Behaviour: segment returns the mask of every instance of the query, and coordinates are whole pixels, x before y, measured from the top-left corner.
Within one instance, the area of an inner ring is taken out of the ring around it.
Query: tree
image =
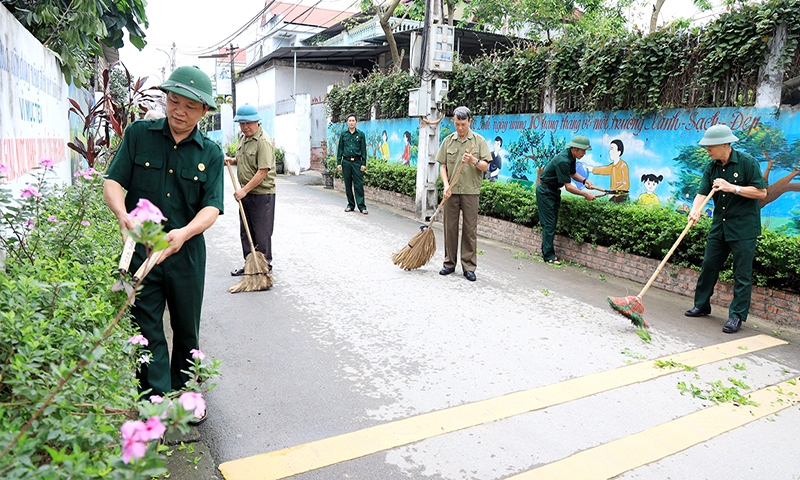
[[[653,33],[656,29],[658,17],[662,8],[666,1],[667,0],[656,0],[653,5],[653,9],[650,20],[649,33]],[[702,11],[706,11],[712,9],[711,1],[707,0],[693,0],[694,5]],[[725,2],[729,4],[732,2]]]
[[[53,52],[61,63],[61,69],[67,83],[73,82],[78,86],[85,86],[94,71],[93,59],[102,55],[102,44],[119,49],[124,45],[123,36],[124,29],[128,31],[130,42],[140,50],[145,46],[144,33],[140,25],[147,29],[148,23],[145,11],[145,0],[139,0],[104,2],[88,0],[76,0],[67,2],[58,0],[1,0],[19,22],[45,46]]]

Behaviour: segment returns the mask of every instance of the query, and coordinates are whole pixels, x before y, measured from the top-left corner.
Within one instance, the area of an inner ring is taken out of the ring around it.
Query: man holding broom
[[[561,201],[561,188],[564,187],[568,192],[582,196],[588,200],[594,200],[595,196],[587,191],[596,187],[589,180],[576,172],[576,161],[584,157],[587,150],[591,150],[590,140],[585,136],[577,135],[567,144],[567,148],[552,158],[545,168],[541,175],[536,190],[536,200],[542,232],[542,238],[541,247],[543,260],[548,263],[555,264],[560,264],[555,254],[554,247],[554,240],[557,222]],[[581,191],[571,183],[573,179],[584,184],[586,188]]]
[[[712,225],[709,232],[700,274],[697,281],[693,308],[684,313],[690,317],[701,317],[711,313],[710,300],[721,269],[729,254],[733,254],[734,293],[728,314],[729,318],[723,328],[724,333],[736,333],[748,316],[751,298],[752,267],[757,239],[761,232],[760,216],[760,201],[767,196],[767,186],[758,163],[751,155],[733,150],[730,144],[739,140],[726,125],[719,124],[707,129],[698,145],[704,146],[712,161],[706,165],[688,220],[690,224],[695,224],[703,213],[699,207],[714,187],[720,191],[716,194]]]
[[[237,145],[235,158],[225,157],[226,162],[237,165],[239,187],[234,193],[234,198],[242,204],[255,248],[264,255],[271,271],[272,263],[271,237],[274,229],[276,164],[273,142],[260,125],[261,118],[254,106],[245,104],[238,108],[234,121],[238,123],[242,134]],[[244,223],[240,218],[240,235],[244,260],[252,252]],[[237,268],[230,273],[234,276],[242,276],[245,272],[245,268]]]
[[[459,241],[459,214],[462,214],[463,230],[461,237],[461,265],[464,277],[471,281],[476,281],[475,271],[477,266],[477,225],[480,189],[484,173],[488,170],[491,159],[489,147],[484,138],[470,129],[471,113],[467,107],[459,106],[454,111],[454,123],[456,132],[445,138],[437,153],[436,159],[440,165],[440,174],[443,182],[444,218],[445,256],[443,267],[440,271],[440,275],[449,275],[455,271]]]
[[[134,319],[148,343],[147,348],[151,354],[149,363],[142,364],[139,374],[140,390],[156,395],[183,388],[189,378],[186,373],[192,365],[192,350],[199,349],[199,327],[204,290],[206,250],[203,234],[223,211],[223,154],[218,146],[199,131],[197,125],[208,110],[216,108],[211,81],[208,76],[196,67],[183,66],[176,69],[158,88],[166,93],[167,118],[133,123],[127,129],[123,141],[106,173],[104,195],[107,205],[117,218],[121,229],[133,230],[134,224],[128,213],[144,197],[160,209],[165,217],[163,225],[169,245],[143,282],[132,311]],[[173,336],[172,363],[170,359],[163,324],[164,305],[169,306]],[[146,254],[142,245],[137,245],[133,260],[133,271],[144,261]]]

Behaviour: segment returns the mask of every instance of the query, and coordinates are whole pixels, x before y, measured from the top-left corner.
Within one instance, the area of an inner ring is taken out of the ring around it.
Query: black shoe
[[[685,312],[685,316],[690,317],[700,317],[705,316],[710,314],[711,312],[710,308],[707,310],[702,310],[696,307],[693,307],[693,308]]]
[[[244,268],[238,268],[240,269],[235,269],[231,271],[231,275],[234,276],[242,276],[244,273]]]
[[[452,268],[444,267],[440,270],[439,274],[442,275],[447,275],[452,274],[455,270],[455,268]]]
[[[739,331],[741,327],[742,322],[739,318],[735,317],[730,317],[727,321],[723,328],[723,333],[735,333]]]
[[[476,276],[474,272],[470,271],[465,271],[463,274],[466,279],[473,282],[476,281]]]

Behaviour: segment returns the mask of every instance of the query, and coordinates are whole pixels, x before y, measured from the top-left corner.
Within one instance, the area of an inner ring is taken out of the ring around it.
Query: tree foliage
[[[3,4],[25,28],[29,31],[46,47],[54,53],[61,63],[61,68],[67,83],[74,82],[78,87],[87,85],[93,71],[93,59],[102,55],[102,44],[119,49],[124,45],[123,36],[126,29],[130,43],[140,49],[145,46],[144,33],[141,27],[147,28],[148,23],[145,11],[146,2],[142,0],[118,0],[106,2],[93,0],[75,0],[71,1],[51,0],[36,1],[30,0],[1,0]]]

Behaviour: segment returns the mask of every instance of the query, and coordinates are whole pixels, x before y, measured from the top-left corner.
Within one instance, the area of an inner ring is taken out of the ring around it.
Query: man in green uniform
[[[121,229],[133,229],[134,225],[128,214],[140,198],[145,198],[160,208],[165,218],[164,227],[169,246],[163,253],[159,263],[146,277],[131,313],[148,343],[147,348],[151,354],[149,363],[143,364],[139,376],[141,392],[148,390],[157,395],[183,388],[189,377],[181,370],[189,370],[192,363],[191,349],[199,349],[199,325],[203,298],[206,252],[203,232],[212,225],[223,210],[223,154],[219,147],[197,130],[197,124],[209,109],[215,108],[210,78],[196,67],[178,67],[159,88],[166,93],[166,118],[133,122],[127,129],[122,143],[106,173],[104,195],[107,205],[117,218]],[[169,357],[163,325],[164,304],[169,306],[171,326],[173,331],[172,362]],[[133,271],[146,259],[143,245],[138,245],[132,263]]]
[[[466,107],[460,106],[454,110],[454,124],[456,132],[446,137],[437,152],[436,160],[440,165],[440,173],[444,188],[443,199],[448,200],[444,204],[444,220],[445,256],[440,275],[448,275],[454,272],[458,253],[459,215],[462,216],[463,231],[461,237],[461,265],[464,277],[471,281],[476,281],[475,271],[477,266],[477,228],[479,197],[483,175],[488,169],[492,159],[488,145],[484,138],[470,129],[472,119],[470,110]]]
[[[568,192],[582,196],[588,200],[594,200],[595,196],[587,191],[595,186],[587,179],[576,173],[576,161],[582,158],[587,150],[591,150],[590,140],[585,136],[577,135],[567,144],[567,148],[551,159],[540,176],[539,183],[536,189],[536,200],[542,232],[542,257],[546,263],[559,264],[554,248],[554,240],[561,201],[561,187],[563,186]],[[581,190],[574,186],[571,181],[573,179],[584,184],[586,188]]]
[[[690,317],[701,317],[711,313],[710,301],[722,266],[730,254],[733,253],[734,295],[729,308],[728,319],[723,328],[724,333],[736,333],[741,327],[741,323],[746,321],[750,309],[752,269],[757,237],[761,232],[760,200],[766,198],[767,186],[758,163],[751,155],[733,150],[730,144],[739,140],[726,125],[719,124],[708,128],[699,144],[705,147],[711,160],[706,166],[687,221],[694,225],[703,213],[698,209],[714,187],[719,190],[714,199],[714,210],[712,224],[707,240],[701,272],[698,278],[694,299],[694,307],[684,313]]]
[[[356,114],[349,114],[346,121],[348,129],[342,132],[337,150],[337,168],[342,174],[345,185],[345,190],[348,202],[345,212],[352,212],[356,205],[362,214],[368,214],[364,199],[363,180],[363,173],[366,168],[367,157],[366,144],[366,138],[364,133],[356,129],[357,119]]]
[[[274,146],[272,140],[260,125],[261,118],[254,106],[245,104],[237,109],[237,113],[233,120],[239,123],[242,134],[237,145],[235,158],[225,157],[226,162],[237,165],[238,180],[240,188],[234,192],[234,198],[242,204],[256,251],[263,253],[268,263],[270,272],[272,268],[272,258],[271,237],[274,229],[275,197],[276,192],[275,183],[276,178]],[[244,260],[252,252],[244,223],[240,217],[240,235]],[[244,268],[237,268],[230,273],[234,276],[244,275]]]

